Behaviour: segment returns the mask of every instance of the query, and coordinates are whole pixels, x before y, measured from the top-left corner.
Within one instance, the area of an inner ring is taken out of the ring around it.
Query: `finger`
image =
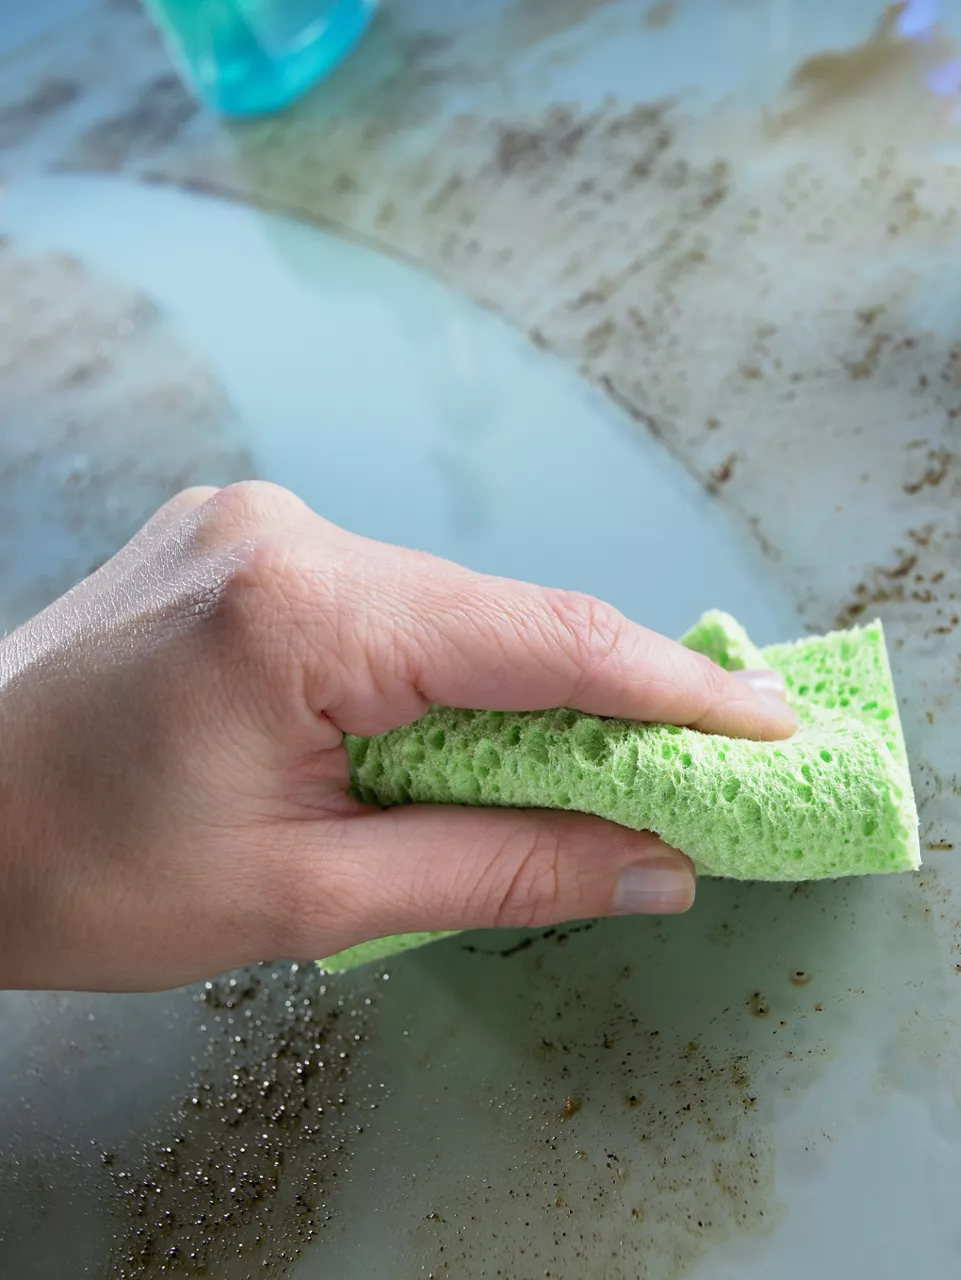
[[[378,677],[370,686],[378,697],[373,700],[360,682],[346,683],[341,706],[329,709],[339,726],[350,733],[371,734],[392,726],[390,716],[400,708],[408,719],[411,688],[424,702],[493,710],[524,710],[566,706],[599,715],[691,726],[709,732],[758,739],[789,737],[796,725],[794,714],[770,680],[759,682],[727,672],[705,657],[628,620],[611,607],[591,597],[475,574],[438,560],[394,560],[388,553],[365,567],[365,584],[372,607],[365,611],[364,631],[369,667]]]
[[[694,899],[695,875],[691,862],[649,833],[635,832],[587,815],[546,811],[458,810],[440,806],[415,806],[341,821],[332,859],[329,828],[325,827],[323,853],[313,847],[318,838],[302,825],[295,835],[301,846],[292,860],[298,871],[295,913],[300,923],[296,937],[281,940],[295,954],[321,954],[333,944],[339,949],[367,939],[410,931],[539,926],[587,916],[626,914],[671,914],[686,911]]]

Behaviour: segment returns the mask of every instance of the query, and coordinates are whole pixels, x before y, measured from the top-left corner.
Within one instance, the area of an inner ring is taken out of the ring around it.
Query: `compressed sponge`
[[[595,814],[635,829],[654,831],[691,857],[700,874],[748,880],[794,881],[914,869],[920,865],[917,814],[881,623],[758,650],[734,619],[715,611],[705,615],[682,642],[729,669],[769,667],[781,673],[798,716],[798,731],[789,741],[761,743],[710,735],[691,729],[599,718],[564,709],[523,713],[482,712],[437,708],[415,723],[374,739],[347,739],[355,790],[363,800],[382,805],[417,802],[564,808]],[[324,962],[325,969],[345,968],[447,935],[421,934],[367,944]]]

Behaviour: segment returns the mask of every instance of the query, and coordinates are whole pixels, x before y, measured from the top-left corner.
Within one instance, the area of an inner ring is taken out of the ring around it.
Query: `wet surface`
[[[352,1165],[352,1189],[343,1206],[377,1204],[379,1235],[401,1241],[395,1273],[486,1276],[595,1274],[662,1278],[695,1273],[700,1259],[736,1259],[791,1260],[799,1276],[861,1251],[883,1275],[894,1274],[851,1224],[846,1232],[819,1244],[816,1231],[798,1253],[756,1253],[785,1228],[801,1189],[844,1153],[885,1096],[917,1088],[945,1103],[952,1036],[916,1055],[899,1033],[915,1004],[917,987],[902,984],[889,959],[897,954],[920,981],[944,988],[938,949],[908,881],[896,889],[901,911],[870,883],[795,888],[703,886],[696,920],[605,923],[587,931],[549,931],[494,958],[456,940],[394,967],[390,1007],[383,1007],[376,1052],[390,1054],[397,1093],[385,1098],[383,1124]],[[350,1277],[370,1274],[377,1254],[348,1232],[330,1237],[326,1259]],[[857,1103],[831,1104],[850,1070],[863,1084]],[[417,1147],[405,1152],[387,1136],[393,1118]],[[432,1013],[410,1012],[414,994]],[[928,1217],[919,1199],[903,1211]]]
[[[201,1008],[198,1032],[207,1039],[182,1099],[140,1151],[99,1149],[99,1162],[108,1175],[115,1203],[110,1275],[244,1275],[253,1266],[260,1277],[283,1275],[330,1222],[332,1188],[349,1174],[349,1152],[380,1105],[386,1085],[358,1080],[377,981],[368,975],[331,993],[318,981],[313,966],[262,966],[205,984],[195,997]]]
[[[17,1081],[24,1094],[15,1120],[4,1123],[2,1235],[5,1267],[19,1278],[95,1274],[100,1276],[207,1275],[283,1275],[330,1221],[330,1189],[348,1173],[350,1146],[379,1105],[384,1088],[359,1079],[378,982],[368,974],[331,992],[316,980],[314,967],[287,964],[256,967],[169,997],[56,997],[41,1003],[34,996],[31,1064]],[[134,1088],[128,1077],[137,1037],[165,1037],[165,1076],[138,1063]],[[71,1260],[66,1271],[61,1240],[43,1229],[52,1214],[71,1238]],[[2,996],[4,1018],[17,1024],[26,997]],[[95,1104],[79,1129],[74,1108],[77,1094]]]

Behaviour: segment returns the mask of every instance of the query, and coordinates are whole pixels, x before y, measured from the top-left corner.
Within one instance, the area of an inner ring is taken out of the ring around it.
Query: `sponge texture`
[[[789,742],[757,743],[705,734],[691,729],[596,718],[565,709],[528,713],[476,712],[438,707],[414,724],[373,739],[348,739],[355,790],[362,799],[381,805],[418,802],[565,808],[596,814],[637,830],[652,830],[692,858],[700,874],[751,880],[795,881],[914,869],[920,865],[917,815],[881,623],[758,650],[737,622],[715,611],[705,615],[682,642],[729,669],[769,667],[781,673],[798,714],[799,729]],[[423,933],[414,939],[379,940],[323,963],[326,969],[346,968],[437,937]]]

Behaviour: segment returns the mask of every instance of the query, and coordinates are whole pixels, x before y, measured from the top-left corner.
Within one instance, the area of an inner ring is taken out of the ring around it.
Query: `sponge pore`
[[[562,808],[595,814],[636,830],[651,830],[692,858],[699,874],[749,880],[796,881],[916,869],[920,864],[917,814],[881,623],[758,650],[735,620],[720,612],[706,614],[681,642],[729,669],[770,667],[782,675],[799,720],[796,734],[786,742],[749,742],[678,727],[599,718],[564,709],[519,714],[436,708],[416,723],[372,739],[347,738],[356,795],[382,806],[413,802]],[[345,968],[447,935],[421,934],[363,945],[322,963],[328,970]]]

